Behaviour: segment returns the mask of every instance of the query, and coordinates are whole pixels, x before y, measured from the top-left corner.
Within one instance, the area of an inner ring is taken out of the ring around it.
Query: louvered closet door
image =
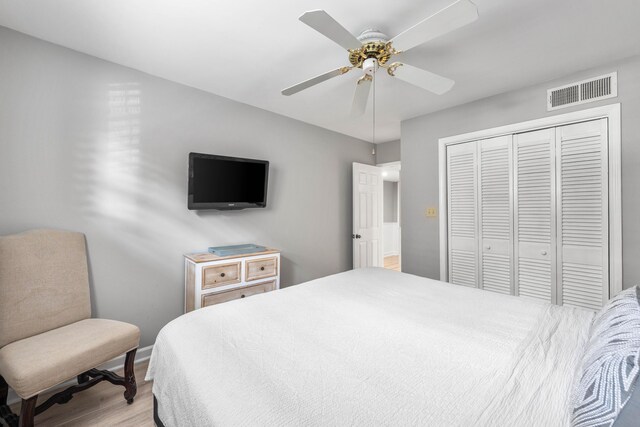
[[[485,140],[479,141],[479,185],[480,201],[479,205],[480,221],[480,286],[486,290],[507,294],[513,294],[512,265],[513,239],[512,202],[512,136],[503,136]]]
[[[476,287],[478,282],[477,249],[477,218],[476,142],[451,146],[447,148],[448,206],[449,276],[449,281],[455,284]]]
[[[558,299],[560,304],[595,309],[599,309],[608,298],[608,189],[607,118],[593,121],[564,126],[556,129],[557,137],[556,149],[558,174],[557,178],[558,240]]]
[[[551,128],[514,135],[514,271],[515,295],[538,299],[548,302],[556,303],[556,287],[555,192],[555,129]]]

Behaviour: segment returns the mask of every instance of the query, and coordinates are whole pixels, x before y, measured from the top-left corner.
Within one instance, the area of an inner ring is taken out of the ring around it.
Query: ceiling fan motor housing
[[[371,42],[380,41],[385,43],[390,39],[387,35],[376,29],[365,29],[357,38],[361,43],[365,44]]]
[[[392,54],[391,46],[386,35],[378,30],[372,29],[367,29],[361,33],[358,39],[362,44],[361,48],[349,50],[349,60],[354,67],[361,68],[370,75],[373,71],[372,64],[368,67],[371,71],[367,72],[365,68],[365,62],[369,59],[376,59],[375,70],[377,66],[385,64],[389,59]]]

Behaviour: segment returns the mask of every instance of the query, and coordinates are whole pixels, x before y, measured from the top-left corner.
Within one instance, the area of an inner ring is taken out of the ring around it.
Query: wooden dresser
[[[280,285],[280,252],[275,249],[268,249],[262,252],[221,257],[207,252],[185,254],[185,312],[208,306],[278,289]]]

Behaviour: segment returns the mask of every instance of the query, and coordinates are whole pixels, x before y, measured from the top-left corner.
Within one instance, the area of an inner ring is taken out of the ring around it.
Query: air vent
[[[617,71],[613,73],[581,81],[560,87],[547,90],[547,110],[550,111],[571,106],[578,105],[599,100],[615,97],[617,96]]]

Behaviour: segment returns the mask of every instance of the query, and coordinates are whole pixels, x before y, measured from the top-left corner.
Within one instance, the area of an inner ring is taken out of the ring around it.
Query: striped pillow
[[[622,292],[608,302],[597,315],[591,328],[589,341],[582,363],[582,375],[576,387],[573,398],[573,411],[571,425],[575,427],[598,426],[612,426],[633,394],[634,387],[638,387],[638,379],[640,371],[640,287],[637,286]]]

